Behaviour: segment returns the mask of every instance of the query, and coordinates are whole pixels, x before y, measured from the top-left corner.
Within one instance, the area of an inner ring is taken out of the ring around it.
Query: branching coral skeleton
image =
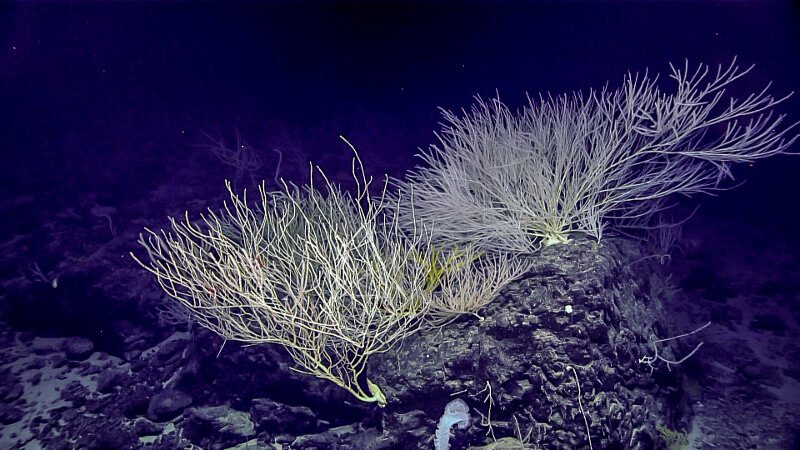
[[[698,333],[712,324],[709,322],[691,332],[668,338],[651,341],[654,353],[653,356],[644,356],[639,359],[639,363],[647,364],[650,368],[651,375],[654,369],[653,363],[660,361],[665,362],[669,371],[672,365],[677,365],[682,363],[695,354],[704,343],[705,342],[699,342],[689,354],[677,361],[669,360],[663,357],[658,354],[658,344],[661,343],[686,337]]]

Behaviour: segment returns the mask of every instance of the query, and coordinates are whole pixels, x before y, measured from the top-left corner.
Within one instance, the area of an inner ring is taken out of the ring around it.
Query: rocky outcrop
[[[447,403],[457,397],[466,401],[472,411],[471,427],[456,431],[452,442],[475,445],[488,444],[495,438],[515,436],[549,449],[589,448],[589,435],[594,448],[652,448],[658,436],[655,426],[673,413],[665,392],[677,384],[677,370],[667,371],[663,363],[651,374],[650,367],[639,362],[640,357],[653,355],[648,342],[656,336],[665,337],[665,323],[659,299],[649,298],[645,265],[628,264],[639,251],[629,243],[606,241],[600,245],[587,241],[547,248],[535,256],[532,269],[520,280],[508,286],[500,296],[480,312],[483,320],[465,315],[446,327],[426,330],[409,338],[390,352],[370,359],[369,378],[380,386],[389,400],[383,425],[408,448],[431,447],[424,442],[434,434],[434,428]],[[670,348],[658,348],[662,356],[672,356]]]

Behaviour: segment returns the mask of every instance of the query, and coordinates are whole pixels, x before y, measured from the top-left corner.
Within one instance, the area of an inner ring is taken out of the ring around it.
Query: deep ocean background
[[[286,130],[320,147],[313,151],[350,154],[337,137],[340,133],[354,143],[368,163],[390,153],[408,158],[408,167],[390,166],[391,175],[400,176],[415,162],[409,156],[435,142],[440,107],[451,109],[470,108],[473,95],[499,96],[512,107],[523,105],[526,93],[560,93],[619,85],[625,72],[649,70],[666,80],[670,63],[728,64],[735,55],[742,66],[756,65],[752,73],[730,90],[745,95],[773,81],[772,93],[777,97],[800,88],[800,8],[793,2],[570,2],[428,3],[406,2],[195,3],[81,2],[53,3],[22,2],[0,4],[0,87],[2,98],[0,185],[3,198],[53,190],[65,198],[89,190],[118,203],[131,200],[159,181],[171,154],[191,158],[186,149],[201,141],[199,131],[224,133],[236,126],[253,145],[272,146],[267,130]],[[721,214],[736,213],[788,231],[796,224],[799,158],[779,157],[735,170],[739,179],[747,178],[747,185],[715,199],[704,199],[705,208]],[[800,96],[793,96],[778,108],[791,122],[800,120]]]

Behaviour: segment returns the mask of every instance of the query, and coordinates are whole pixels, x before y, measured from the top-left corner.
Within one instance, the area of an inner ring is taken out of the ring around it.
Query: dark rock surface
[[[183,412],[184,409],[192,404],[192,398],[187,394],[179,390],[167,390],[154,395],[150,400],[147,412],[147,418],[156,422],[163,422],[174,418]]]
[[[83,360],[89,357],[95,348],[94,344],[90,339],[78,337],[72,337],[74,338],[67,339],[64,344],[64,350],[68,359],[73,360]]]
[[[227,448],[247,441],[256,434],[254,425],[247,412],[237,411],[225,406],[213,406],[207,407],[191,408],[187,410],[183,425],[186,437],[195,442],[203,448]]]
[[[678,386],[679,371],[656,365],[654,373],[638,359],[653,354],[648,342],[656,336],[664,336],[666,320],[659,299],[649,297],[640,274],[625,264],[638,250],[628,243],[610,241],[599,245],[586,241],[544,249],[534,260],[534,266],[524,278],[512,284],[482,312],[483,321],[468,315],[440,329],[427,330],[410,337],[393,351],[371,358],[369,377],[380,386],[390,402],[385,411],[393,428],[392,435],[400,435],[409,448],[423,448],[448,402],[455,397],[465,399],[472,411],[472,425],[467,431],[458,431],[454,439],[474,445],[487,444],[487,431],[497,437],[530,434],[530,441],[551,449],[588,448],[586,416],[594,448],[650,448],[657,439],[656,424],[675,414],[676,399],[664,394]],[[661,355],[674,360],[670,347],[659,348]],[[492,427],[486,425],[490,416]]]
[[[469,405],[471,420],[467,428],[454,430],[451,449],[485,446],[511,439],[552,449],[588,448],[590,435],[594,448],[652,449],[659,442],[655,424],[681,424],[682,403],[676,388],[681,368],[639,364],[640,357],[652,355],[651,339],[667,336],[670,324],[662,310],[659,288],[665,283],[655,264],[630,262],[642,259],[639,244],[608,240],[599,245],[584,240],[545,249],[533,257],[532,269],[479,312],[484,319],[464,315],[445,327],[422,329],[384,354],[371,356],[366,375],[382,389],[388,400],[387,408],[361,403],[331,382],[293,372],[291,359],[278,345],[245,346],[224,340],[200,327],[184,332],[175,324],[149,332],[129,322],[117,321],[126,330],[115,356],[93,348],[88,338],[29,338],[6,331],[8,358],[21,361],[7,377],[5,421],[31,434],[17,438],[21,442],[37,442],[49,448],[183,448],[191,443],[202,448],[227,448],[246,443],[262,448],[369,449],[407,449],[432,448],[434,431],[447,403],[457,396]],[[676,360],[673,342],[659,346],[659,355]],[[57,429],[43,425],[56,416],[68,425]],[[54,382],[56,403],[37,400],[48,396]],[[750,379],[767,379],[764,374],[749,370]],[[14,389],[14,378],[27,387]]]

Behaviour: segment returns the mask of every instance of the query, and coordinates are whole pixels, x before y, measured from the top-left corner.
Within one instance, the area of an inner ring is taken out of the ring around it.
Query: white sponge
[[[469,408],[465,401],[459,398],[451,401],[446,405],[444,413],[440,419],[438,425],[434,438],[435,450],[449,450],[450,428],[455,425],[462,429],[468,428],[470,420]]]

